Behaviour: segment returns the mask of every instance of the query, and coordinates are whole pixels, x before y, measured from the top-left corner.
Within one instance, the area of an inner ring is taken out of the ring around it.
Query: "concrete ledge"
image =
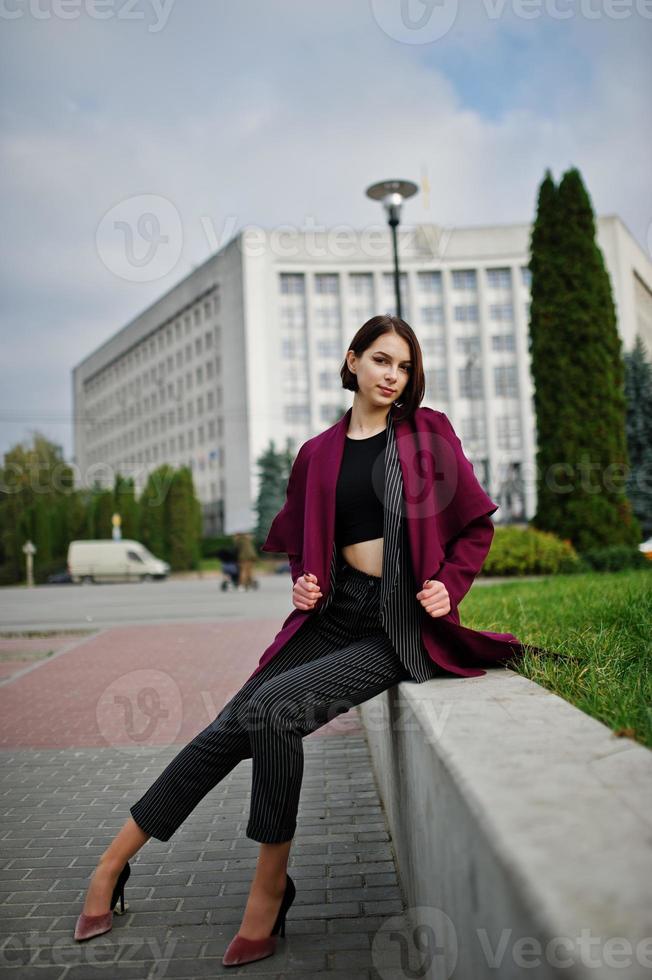
[[[426,928],[407,936],[411,963],[403,975],[466,980],[564,977],[597,980],[638,980],[652,974],[652,752],[628,738],[618,738],[606,726],[512,670],[493,668],[482,678],[440,678],[420,684],[404,682],[359,706],[381,797],[384,803],[411,925]],[[428,934],[436,944],[426,963],[418,952],[418,935]],[[423,965],[419,973],[410,972],[418,962]]]

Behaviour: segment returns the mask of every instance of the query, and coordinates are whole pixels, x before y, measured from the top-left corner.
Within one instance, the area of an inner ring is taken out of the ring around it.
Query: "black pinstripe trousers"
[[[355,706],[411,676],[381,624],[381,580],[341,562],[336,574],[334,595],[327,609],[307,619],[279,652],[231,698],[211,723],[183,748],[130,810],[132,817],[145,833],[166,842],[205,795],[243,759],[252,758],[252,790],[246,836],[261,843],[284,842],[294,837],[303,773],[303,737]]]

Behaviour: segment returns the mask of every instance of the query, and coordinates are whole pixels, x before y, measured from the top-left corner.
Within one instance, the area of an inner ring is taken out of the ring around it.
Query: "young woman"
[[[415,334],[406,322],[394,316],[376,316],[363,325],[354,337],[341,370],[343,388],[355,391],[339,467],[333,479],[337,479],[333,557],[329,594],[323,604],[323,584],[310,568],[299,573],[302,548],[300,542],[292,559],[294,616],[302,620],[300,627],[261,664],[209,725],[184,747],[130,810],[130,817],[100,859],[91,880],[74,936],[78,941],[110,930],[113,906],[123,894],[131,858],[151,836],[166,842],[201,799],[242,759],[252,758],[252,795],[246,835],[262,845],[240,929],[225,952],[223,965],[237,965],[271,955],[296,891],[286,869],[296,821],[303,770],[303,737],[347,710],[404,681],[422,682],[442,672],[421,643],[422,619],[454,616],[448,589],[442,580],[425,580],[419,592],[413,576],[409,541],[405,530],[402,477],[395,435],[394,418],[431,410],[417,408],[425,393],[421,351]],[[497,508],[478,486],[474,490],[482,541],[466,583],[467,590],[488,550],[492,531],[489,513]],[[303,513],[303,505],[296,461],[283,514]],[[265,550],[275,550],[271,532]]]

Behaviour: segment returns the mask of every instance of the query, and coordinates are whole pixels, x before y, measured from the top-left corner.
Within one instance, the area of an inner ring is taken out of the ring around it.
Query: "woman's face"
[[[374,406],[389,406],[396,401],[400,401],[401,396],[408,384],[412,368],[410,347],[405,339],[394,333],[386,333],[379,336],[358,358],[352,350],[347,351],[347,362],[350,370],[357,375],[358,394]]]

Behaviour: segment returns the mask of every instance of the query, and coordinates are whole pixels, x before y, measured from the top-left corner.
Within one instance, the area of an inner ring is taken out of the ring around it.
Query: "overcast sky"
[[[598,214],[617,213],[647,251],[652,237],[650,94],[652,90],[652,0],[465,0],[464,11],[452,0],[313,0],[309,3],[206,0],[2,0],[2,268],[0,453],[38,428],[72,454],[71,367],[191,271],[244,225],[377,225],[382,210],[363,196],[367,184],[392,176],[429,181],[430,189],[404,207],[404,221],[459,225],[529,221],[533,216],[538,185],[548,166],[557,180],[570,165],[580,168]],[[151,228],[133,229],[133,262],[126,275],[107,227],[140,211],[149,198],[165,202],[159,234],[172,233],[161,267],[139,266]]]

